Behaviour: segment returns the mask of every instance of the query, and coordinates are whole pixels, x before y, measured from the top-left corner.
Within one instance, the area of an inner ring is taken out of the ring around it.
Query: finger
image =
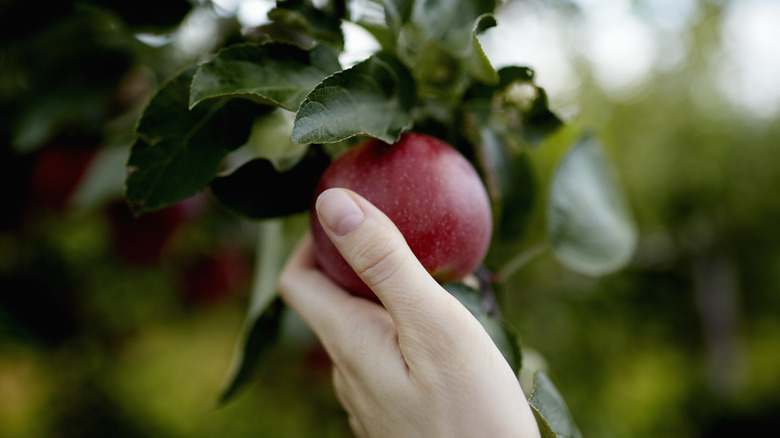
[[[282,299],[295,311],[314,332],[321,341],[331,359],[345,371],[353,375],[363,376],[374,373],[380,368],[389,380],[398,376],[398,371],[405,368],[403,356],[399,354],[396,329],[390,316],[384,308],[375,302],[350,294],[334,283],[317,268],[313,253],[313,242],[309,234],[301,242],[290,257],[280,276],[279,285]]]
[[[358,416],[352,415],[348,415],[348,422],[353,433],[356,438],[365,438],[369,435],[365,432],[365,428],[360,420]]]
[[[404,331],[428,322],[440,320],[437,315],[451,314],[453,307],[464,308],[431,277],[412,252],[401,233],[387,216],[361,196],[347,189],[329,189],[322,193],[315,204],[321,224],[338,250],[359,276],[374,292],[390,314],[400,334]]]
[[[351,416],[355,414],[352,404],[352,401],[350,396],[351,392],[348,386],[346,379],[337,365],[332,368],[332,384],[335,396],[346,412]]]
[[[338,366],[334,366],[332,370],[332,382],[335,395],[337,399],[344,409],[347,414],[350,427],[357,438],[368,436],[365,432],[365,428],[360,420],[360,414],[354,408],[353,391],[348,383],[346,378]]]
[[[279,278],[279,286],[281,297],[304,321],[317,335],[332,358],[341,357],[339,346],[357,333],[351,328],[369,318],[375,318],[376,313],[386,313],[379,305],[373,302],[353,296],[342,289],[325,276],[316,266],[313,254],[313,244],[311,236],[307,235],[299,244],[290,257]]]

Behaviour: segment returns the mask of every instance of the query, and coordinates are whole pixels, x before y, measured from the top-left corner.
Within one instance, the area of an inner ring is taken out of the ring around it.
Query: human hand
[[[333,384],[337,397],[347,412],[352,430],[360,437],[539,437],[538,427],[515,374],[489,336],[472,314],[430,276],[412,253],[399,231],[383,213],[356,193],[343,189],[331,189],[320,195],[316,206],[319,219],[334,244],[367,285],[374,291],[382,304],[352,295],[335,284],[315,266],[312,238],[307,236],[292,255],[280,277],[281,296],[316,333],[333,362]]]

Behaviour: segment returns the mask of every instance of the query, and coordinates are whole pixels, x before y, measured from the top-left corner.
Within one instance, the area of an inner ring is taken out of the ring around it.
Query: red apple
[[[51,143],[36,153],[31,176],[31,200],[34,205],[53,209],[57,211],[62,211],[66,209],[71,197],[77,188],[96,153],[97,147],[91,143],[81,144]]]
[[[118,200],[107,206],[107,214],[112,227],[111,234],[113,251],[121,259],[130,264],[139,266],[155,264],[160,261],[165,249],[175,232],[187,222],[195,219],[206,207],[206,200],[205,193],[201,193],[160,210],[144,213],[136,217],[124,200]]]
[[[351,149],[335,159],[320,177],[315,193],[315,198],[326,189],[338,187],[350,189],[360,194],[379,208],[396,224],[414,253],[431,275],[442,284],[459,280],[475,270],[482,261],[488,249],[492,230],[492,219],[489,201],[484,185],[474,168],[460,153],[446,143],[430,136],[410,133],[392,145],[373,139]],[[359,295],[376,300],[376,296],[358,277],[330,241],[321,226],[312,207],[312,225],[316,261],[324,272],[339,285]]]
[[[238,296],[242,292],[248,289],[251,278],[252,267],[248,256],[242,251],[232,247],[226,246],[215,249],[209,254],[200,255],[184,267],[180,274],[180,285],[185,304],[201,307],[208,307]]]

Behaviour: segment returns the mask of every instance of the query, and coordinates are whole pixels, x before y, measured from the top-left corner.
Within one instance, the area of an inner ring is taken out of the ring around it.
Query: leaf
[[[531,404],[531,410],[534,416],[540,431],[540,438],[558,438],[558,436],[552,429],[540,412]]]
[[[496,0],[422,0],[414,3],[412,21],[431,39],[440,41],[450,54],[461,59],[468,55],[471,49],[475,23],[482,14],[493,13],[497,5]]]
[[[257,367],[263,354],[277,341],[280,329],[282,304],[280,299],[275,299],[259,317],[253,319],[243,330],[241,343],[234,354],[233,363],[226,386],[222,390],[219,402],[224,404],[231,399],[244,387],[253,381]]]
[[[287,171],[299,162],[309,149],[309,144],[293,144],[289,139],[293,124],[295,115],[288,111],[279,109],[257,119],[253,125],[247,142],[239,149],[234,152],[228,157],[231,161],[238,162],[242,164],[254,158],[267,158],[278,171]]]
[[[483,263],[493,270],[495,278],[505,280],[523,266],[543,253],[548,246],[546,239],[540,245],[539,238],[544,239],[544,224],[536,219],[541,210],[537,206],[537,180],[526,152],[510,151],[504,139],[489,128],[483,127],[480,131],[480,140],[478,144],[479,161],[480,161],[493,208],[494,230],[488,253]]]
[[[368,32],[376,41],[379,45],[381,49],[391,52],[395,52],[397,45],[397,35],[394,34],[389,27],[381,22],[377,23],[367,20],[361,20],[354,23]]]
[[[306,32],[293,26],[289,26],[279,22],[273,22],[243,31],[247,40],[262,43],[276,42],[294,45],[305,50],[311,50],[319,44],[317,40]]]
[[[219,401],[224,404],[233,398],[255,378],[258,365],[278,337],[281,306],[278,296],[277,285],[278,277],[289,254],[309,225],[309,216],[305,214],[278,219],[273,219],[260,222],[254,276],[249,306],[234,352],[230,367],[226,376]]]
[[[497,98],[501,97],[509,86],[517,82],[532,82],[534,72],[530,68],[513,66],[501,68],[497,73],[499,78],[498,83],[475,82],[466,91],[463,98],[468,113],[474,120],[474,124],[480,129],[488,126],[498,133],[504,134],[508,128],[508,124],[504,116],[504,112],[497,102]]]
[[[524,153],[511,153],[500,136],[488,128],[483,127],[480,131],[479,153],[492,203],[497,210],[494,237],[501,243],[509,243],[522,237],[524,229],[530,218],[536,191],[536,183],[528,159]]]
[[[152,99],[143,114],[136,130],[136,139],[132,147],[128,163],[129,173],[125,182],[125,196],[135,214],[160,209],[194,195],[206,187],[215,175],[224,157],[231,151],[245,142],[254,119],[271,108],[240,99],[216,99],[188,110],[189,88],[197,67],[190,67],[165,83]]]
[[[490,62],[483,50],[480,42],[478,38],[478,34],[489,28],[497,26],[497,22],[494,14],[482,14],[476,21],[473,29],[470,53],[464,60],[464,67],[471,76],[482,82],[489,84],[494,84],[498,83],[500,79],[499,75]]]
[[[539,143],[545,138],[559,129],[563,124],[560,118],[553,112],[549,109],[546,91],[541,87],[536,87],[537,95],[531,103],[530,109],[526,111],[523,116],[524,126],[524,134],[525,138],[533,143]]]
[[[99,123],[95,119],[96,114],[100,114],[106,98],[104,90],[47,90],[45,95],[29,97],[20,111],[13,125],[14,129],[11,145],[16,152],[27,153],[35,151],[65,132],[84,131],[82,135],[95,136],[90,131]]]
[[[318,8],[308,0],[276,0],[277,7],[268,12],[268,18],[281,27],[285,28],[290,32],[308,36],[313,40],[328,44],[339,50],[343,49],[344,39],[341,27],[341,20],[345,18],[346,8],[344,0],[337,0],[329,3],[330,8]],[[297,40],[304,39],[300,35]]]
[[[501,68],[498,72],[499,79],[498,83],[490,84],[476,83],[465,93],[465,99],[470,102],[491,101],[496,93],[502,92],[513,83],[518,82],[532,82],[534,77],[534,71],[527,67],[510,66]]]
[[[483,299],[479,291],[462,283],[452,283],[444,285],[444,288],[466,307],[477,319],[483,326],[516,374],[520,371],[522,359],[519,338],[515,330],[503,320],[489,313],[486,309],[483,303]]]
[[[571,269],[590,275],[602,275],[618,269],[627,263],[632,255],[637,239],[635,227],[622,193],[608,163],[599,141],[592,136],[586,135],[570,150],[561,162],[553,175],[547,212],[547,226],[553,249],[558,259]]]
[[[121,196],[124,179],[124,171],[129,153],[130,145],[129,143],[100,148],[90,163],[77,188],[70,199],[70,205],[77,209],[86,210],[102,203],[115,200]]]
[[[498,70],[499,81],[494,84],[475,84],[466,91],[464,98],[467,107],[482,124],[490,124],[494,129],[502,131],[508,139],[516,139],[533,145],[538,144],[549,135],[557,131],[564,124],[559,117],[549,109],[547,95],[544,89],[534,84],[534,71],[528,67],[510,66]]]
[[[256,159],[247,163],[231,174],[223,177],[218,177],[211,182],[211,190],[222,205],[239,214],[256,219],[261,219],[284,216],[305,211],[310,208],[316,184],[321,174],[329,163],[329,157],[321,147],[312,146],[305,157],[295,167],[283,172],[278,171],[268,159]]]
[[[385,12],[385,18],[387,26],[397,38],[400,34],[401,29],[407,22],[411,16],[413,0],[382,0],[382,4]]]
[[[534,390],[529,400],[542,433],[542,438],[554,438],[558,437],[573,438],[582,438],[582,434],[577,427],[563,398],[555,386],[546,374],[541,371],[537,371],[534,376]]]
[[[341,69],[336,52],[327,46],[320,45],[308,51],[292,45],[277,43],[262,44],[246,43],[228,47],[218,52],[212,60],[202,65],[193,79],[190,96],[190,108],[194,107],[205,100],[223,96],[248,98],[266,104],[276,105],[294,112],[308,93],[327,76]]]
[[[410,113],[415,95],[414,81],[406,67],[392,55],[386,52],[380,52],[346,70],[337,73],[327,78],[308,95],[298,110],[291,138],[294,143],[327,143],[339,141],[360,134],[370,135],[389,143],[397,141],[403,131],[412,126],[412,119]]]

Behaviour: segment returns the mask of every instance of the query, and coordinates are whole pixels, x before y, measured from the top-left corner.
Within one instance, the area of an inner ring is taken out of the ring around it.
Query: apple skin
[[[364,197],[385,213],[400,230],[415,255],[430,274],[441,284],[459,280],[471,273],[481,264],[489,246],[492,230],[491,207],[485,187],[475,169],[459,152],[443,141],[423,134],[407,133],[396,143],[391,145],[374,138],[350,149],[336,158],[322,174],[315,190],[314,201],[326,189],[339,187],[350,189]],[[335,282],[353,293],[376,301],[377,297],[355,273],[328,238],[317,218],[313,202],[312,207],[312,231],[315,247],[315,258],[320,268]]]

